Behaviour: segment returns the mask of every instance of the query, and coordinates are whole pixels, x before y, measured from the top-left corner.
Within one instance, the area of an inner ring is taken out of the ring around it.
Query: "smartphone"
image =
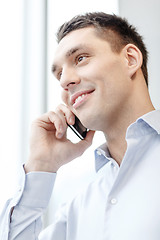
[[[72,125],[67,124],[78,137],[82,140],[85,138],[88,130],[87,128],[83,126],[79,119],[75,116],[75,123],[76,124]]]

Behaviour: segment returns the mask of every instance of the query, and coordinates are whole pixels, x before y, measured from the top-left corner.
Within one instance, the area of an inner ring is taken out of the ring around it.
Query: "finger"
[[[56,133],[55,132],[56,137],[60,139],[61,138],[66,134],[67,125],[63,114],[60,112],[56,112],[58,113],[51,112],[53,113],[49,115],[49,117],[53,124],[55,125]]]
[[[90,130],[87,132],[87,134],[84,140],[82,141],[85,141],[90,144],[92,144],[93,139],[95,132],[96,131]]]
[[[61,138],[65,135],[67,130],[67,126],[66,119],[64,115],[61,111],[57,111],[56,114],[60,121],[60,125],[58,131],[56,132],[56,136],[59,138]]]
[[[66,120],[65,116],[63,112],[59,110],[56,110],[55,112],[56,114],[59,118],[63,124],[63,126],[67,126],[66,121]]]
[[[55,130],[56,132],[56,137],[61,138],[64,134],[66,130],[65,125],[66,124],[59,115],[54,112],[50,111],[51,112],[46,113],[40,117],[37,121],[40,127],[42,127],[47,130],[49,131],[50,130]]]
[[[75,122],[75,116],[71,110],[66,106],[64,104],[60,104],[57,108],[56,111],[57,113],[57,111],[62,113],[63,114],[64,114],[66,121],[68,124],[73,125]]]

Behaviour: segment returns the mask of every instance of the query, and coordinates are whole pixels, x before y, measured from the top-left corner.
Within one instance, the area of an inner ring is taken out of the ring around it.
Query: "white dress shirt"
[[[28,173],[26,176],[23,171],[21,182],[21,188],[15,197],[7,202],[0,219],[0,239],[3,240],[92,240],[160,240],[160,138],[160,110],[155,110],[141,117],[134,123],[129,126],[126,133],[127,149],[120,167],[115,160],[110,157],[105,144],[100,148],[95,151],[96,167],[96,171],[99,172],[97,178],[88,186],[84,192],[78,195],[70,202],[65,204],[57,214],[55,222],[47,228],[41,232],[41,217],[48,204],[54,183],[56,174],[39,172]],[[15,207],[11,218],[10,213],[13,206]]]

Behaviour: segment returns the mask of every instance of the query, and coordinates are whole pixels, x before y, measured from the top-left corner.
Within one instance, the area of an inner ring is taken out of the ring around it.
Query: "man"
[[[15,198],[8,201],[1,217],[1,240],[15,239],[68,240],[136,240],[149,239],[160,240],[159,224],[160,220],[160,191],[158,185],[160,178],[160,111],[154,109],[148,93],[147,52],[141,37],[132,26],[123,19],[116,16],[103,13],[89,13],[74,18],[59,29],[58,36],[58,45],[52,69],[54,74],[59,81],[63,91],[62,97],[65,104],[58,107],[55,112],[46,113],[33,123],[32,130],[29,159],[24,168],[26,176],[23,172],[22,188]],[[64,164],[79,156],[90,146],[96,130],[104,132],[106,143],[95,151],[96,163],[96,171],[103,170],[96,180],[91,183],[82,194],[78,195],[69,203],[62,207],[53,224],[40,233],[41,229],[41,216],[48,204],[54,183],[57,170]],[[73,125],[75,120],[75,114],[89,130],[85,139],[75,144],[66,138],[67,123]]]

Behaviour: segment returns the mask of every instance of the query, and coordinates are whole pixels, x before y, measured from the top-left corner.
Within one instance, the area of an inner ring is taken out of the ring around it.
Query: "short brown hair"
[[[114,14],[112,15],[101,12],[95,12],[91,13],[87,13],[83,15],[80,15],[76,16],[69,21],[63,24],[59,29],[57,33],[57,42],[59,43],[66,35],[72,31],[79,29],[88,27],[93,26],[97,31],[98,35],[107,40],[111,45],[112,50],[115,52],[120,52],[123,47],[129,43],[131,43],[137,46],[141,52],[143,57],[143,61],[142,66],[141,68],[147,85],[148,87],[148,74],[147,67],[148,53],[145,44],[144,44],[142,36],[140,36],[135,27],[129,24],[127,20],[118,16]]]

